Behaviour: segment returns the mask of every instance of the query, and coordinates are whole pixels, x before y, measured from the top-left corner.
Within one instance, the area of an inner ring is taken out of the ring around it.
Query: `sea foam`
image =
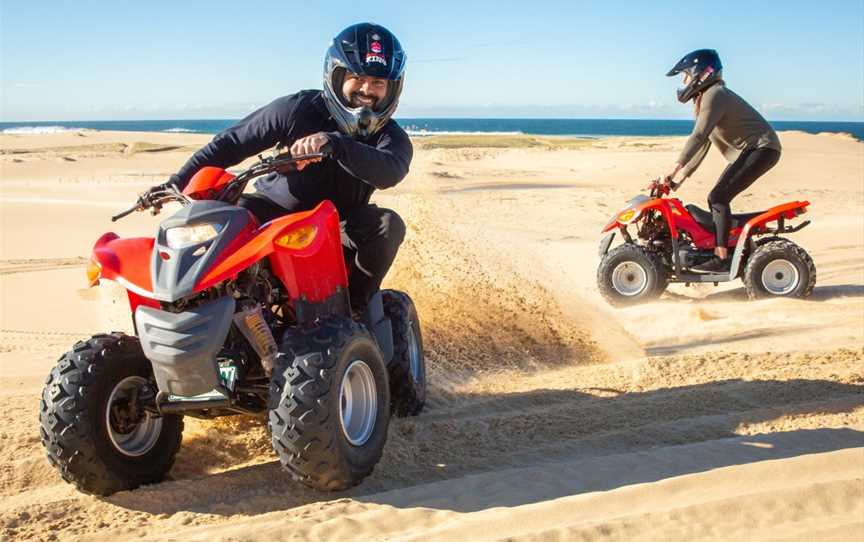
[[[6,134],[19,135],[45,134],[71,132],[82,131],[86,130],[83,128],[58,126],[18,126],[20,127],[4,128],[1,133]]]

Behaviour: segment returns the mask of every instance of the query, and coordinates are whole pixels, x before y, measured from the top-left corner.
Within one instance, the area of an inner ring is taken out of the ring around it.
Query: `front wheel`
[[[805,298],[811,294],[816,282],[816,269],[813,260],[805,250],[787,239],[777,238],[759,245],[750,256],[745,267],[743,279],[748,298],[753,299],[772,297],[790,297]]]
[[[315,489],[333,491],[346,489],[356,485],[371,473],[381,457],[386,439],[390,416],[390,397],[387,370],[376,342],[362,326],[348,319],[321,320],[313,329],[288,331],[279,352],[271,381],[268,424],[272,437],[272,443],[281,463],[293,478]]]
[[[161,481],[171,468],[181,443],[183,424],[182,417],[175,415],[158,416],[143,409],[140,399],[146,387],[155,388],[150,363],[144,355],[137,339],[120,333],[98,335],[77,345],[61,357],[46,382],[40,406],[41,439],[49,460],[59,471],[62,478],[84,492],[99,495],[109,495],[117,491],[133,489],[141,485]]]
[[[638,245],[631,243],[625,243],[608,252],[603,258],[597,272],[598,289],[603,297],[613,306],[626,306],[658,298],[665,289],[668,283],[668,278],[659,256]]]

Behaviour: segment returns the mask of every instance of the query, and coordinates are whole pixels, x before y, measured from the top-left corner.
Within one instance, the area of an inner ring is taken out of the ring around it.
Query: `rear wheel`
[[[393,290],[383,290],[382,295],[385,315],[390,319],[393,331],[393,341],[394,351],[393,358],[388,368],[389,372],[392,410],[396,416],[403,417],[417,415],[423,410],[426,397],[426,371],[420,322],[413,302],[407,294]]]
[[[787,239],[777,238],[759,245],[750,256],[745,267],[743,279],[748,298],[753,299],[772,297],[790,297],[805,298],[811,294],[816,282],[816,270],[813,260],[805,250]]]
[[[271,382],[268,426],[272,436],[272,444],[282,464],[293,478],[313,488],[323,490],[342,490],[356,485],[371,473],[381,457],[386,439],[390,413],[387,370],[377,345],[365,328],[349,319],[329,319],[310,329],[289,331],[283,341]]]
[[[105,495],[161,481],[172,466],[181,442],[183,426],[182,417],[175,415],[158,416],[143,409],[139,399],[146,387],[155,388],[150,365],[136,338],[116,333],[108,335],[99,335],[77,344],[74,349],[62,356],[46,382],[40,406],[41,439],[51,463],[58,468],[62,478],[87,493]]]
[[[608,252],[601,261],[597,274],[598,288],[602,296],[613,306],[625,306],[658,298],[665,289],[668,283],[668,278],[659,256],[638,245],[631,243],[625,243]]]

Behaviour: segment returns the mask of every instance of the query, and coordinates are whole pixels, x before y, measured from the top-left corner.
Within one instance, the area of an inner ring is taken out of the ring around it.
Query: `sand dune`
[[[149,234],[160,218],[141,214],[112,225],[107,217],[183,162],[186,147],[207,140],[198,135],[89,132],[83,135],[0,136],[1,149],[30,149],[0,155],[0,368],[3,423],[0,433],[0,538],[307,540],[618,540],[647,539],[850,540],[864,527],[864,222],[864,145],[845,137],[783,133],[784,161],[735,203],[741,212],[786,199],[810,199],[813,225],[794,236],[814,257],[819,276],[812,300],[745,301],[738,283],[715,288],[674,286],[656,303],[616,311],[605,305],[594,287],[598,228],[673,157],[681,138],[611,138],[584,145],[561,140],[500,141],[492,149],[481,140],[424,139],[407,180],[396,189],[376,194],[377,203],[399,210],[410,230],[386,285],[410,291],[423,319],[431,386],[427,410],[419,417],[393,421],[383,459],[371,477],[351,491],[325,495],[300,486],[280,471],[261,420],[249,417],[188,422],[181,451],[168,482],[100,499],[82,495],[63,482],[44,458],[37,427],[38,398],[45,377],[61,352],[93,332],[131,327],[122,290],[109,283],[87,291],[82,269],[94,239],[111,228],[122,235]],[[680,195],[698,203],[722,165],[713,154]],[[53,160],[81,142],[113,149],[97,156],[76,151],[74,162]],[[158,152],[125,152],[136,140],[161,148]]]

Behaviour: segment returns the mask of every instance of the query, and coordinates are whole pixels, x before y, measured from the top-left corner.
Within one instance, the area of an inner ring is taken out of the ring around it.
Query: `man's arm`
[[[382,134],[376,146],[365,144],[337,132],[331,132],[326,134],[332,148],[333,156],[346,171],[355,177],[379,189],[385,189],[396,185],[407,175],[413,154],[413,149],[409,138],[400,128]]]
[[[252,113],[237,124],[216,135],[213,140],[194,154],[171,180],[182,189],[186,186],[193,175],[202,167],[209,166],[225,168],[238,164],[247,158],[274,146],[288,133],[288,121],[292,116],[298,100],[295,95],[280,98]]]

